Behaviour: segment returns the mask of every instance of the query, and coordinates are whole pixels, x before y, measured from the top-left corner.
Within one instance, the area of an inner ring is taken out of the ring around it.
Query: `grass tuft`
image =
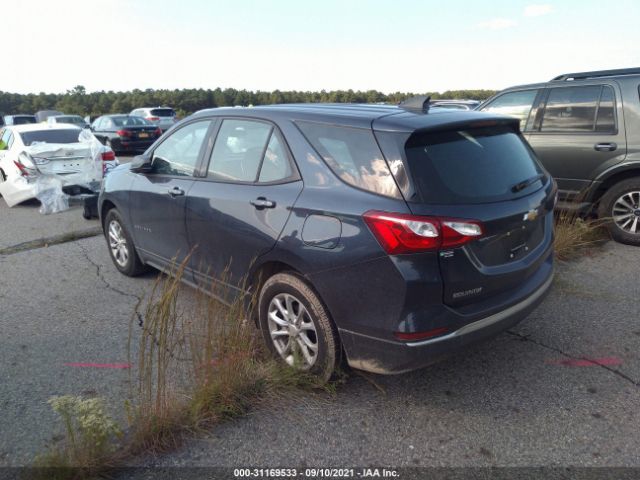
[[[556,258],[564,261],[573,259],[588,252],[593,248],[601,244],[610,237],[605,227],[606,222],[602,220],[596,220],[584,219],[574,212],[566,211],[556,212],[555,223],[555,234],[554,247]]]

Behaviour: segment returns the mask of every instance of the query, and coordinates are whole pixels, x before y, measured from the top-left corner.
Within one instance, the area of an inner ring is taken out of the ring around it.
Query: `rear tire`
[[[341,350],[337,333],[325,307],[310,285],[297,275],[290,273],[278,273],[269,278],[261,288],[258,303],[259,325],[265,342],[273,355],[293,367],[303,371],[307,371],[327,380],[331,377],[339,363]]]
[[[118,211],[115,208],[108,211],[104,221],[104,226],[105,236],[109,249],[110,256],[114,264],[119,271],[125,275],[134,277],[141,274],[148,270],[148,267],[143,264],[137,253],[131,236],[127,230]]]
[[[598,210],[598,217],[607,220],[607,227],[613,239],[621,243],[638,246],[640,246],[640,177],[636,177],[619,182],[612,186],[601,198]]]

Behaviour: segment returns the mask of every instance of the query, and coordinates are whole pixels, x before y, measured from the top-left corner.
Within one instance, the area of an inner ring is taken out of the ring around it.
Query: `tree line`
[[[399,92],[387,94],[375,90],[361,91],[348,90],[320,91],[258,91],[238,90],[233,88],[156,90],[152,89],[117,92],[109,91],[87,92],[84,86],[78,85],[65,93],[57,94],[44,93],[32,94],[19,94],[0,91],[0,112],[7,114],[34,113],[40,110],[58,110],[68,114],[91,115],[100,115],[110,113],[127,113],[136,108],[165,105],[173,107],[181,118],[201,109],[225,106],[242,106],[287,103],[307,103],[311,102],[334,103],[382,103],[395,104],[415,94]],[[443,98],[484,100],[497,92],[490,90],[455,90],[453,91],[422,93],[436,99]]]

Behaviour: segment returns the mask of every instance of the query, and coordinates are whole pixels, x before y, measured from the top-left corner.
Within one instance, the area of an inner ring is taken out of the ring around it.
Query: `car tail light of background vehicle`
[[[162,130],[158,127],[154,132],[155,135],[159,137],[160,136],[162,135]]]
[[[160,117],[150,116],[152,117],[149,117],[145,118],[149,121],[159,121],[160,119]]]
[[[115,133],[119,136],[122,137],[129,137],[131,136],[131,132],[127,130],[119,130]]]
[[[388,254],[401,254],[457,247],[465,244],[482,236],[483,232],[480,222],[473,220],[418,216],[403,214],[374,211],[368,211],[363,216],[365,221],[381,245]]]
[[[114,161],[115,159],[115,153],[112,151],[107,151],[102,153],[102,160],[105,161]]]

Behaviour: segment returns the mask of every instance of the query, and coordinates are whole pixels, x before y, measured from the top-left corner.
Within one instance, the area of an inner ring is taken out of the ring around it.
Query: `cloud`
[[[525,17],[533,17],[542,16],[550,13],[553,11],[553,7],[548,4],[532,4],[525,7],[524,14]]]
[[[479,23],[477,26],[484,29],[497,30],[505,29],[514,27],[518,24],[515,20],[504,18],[495,18],[490,20]]]

